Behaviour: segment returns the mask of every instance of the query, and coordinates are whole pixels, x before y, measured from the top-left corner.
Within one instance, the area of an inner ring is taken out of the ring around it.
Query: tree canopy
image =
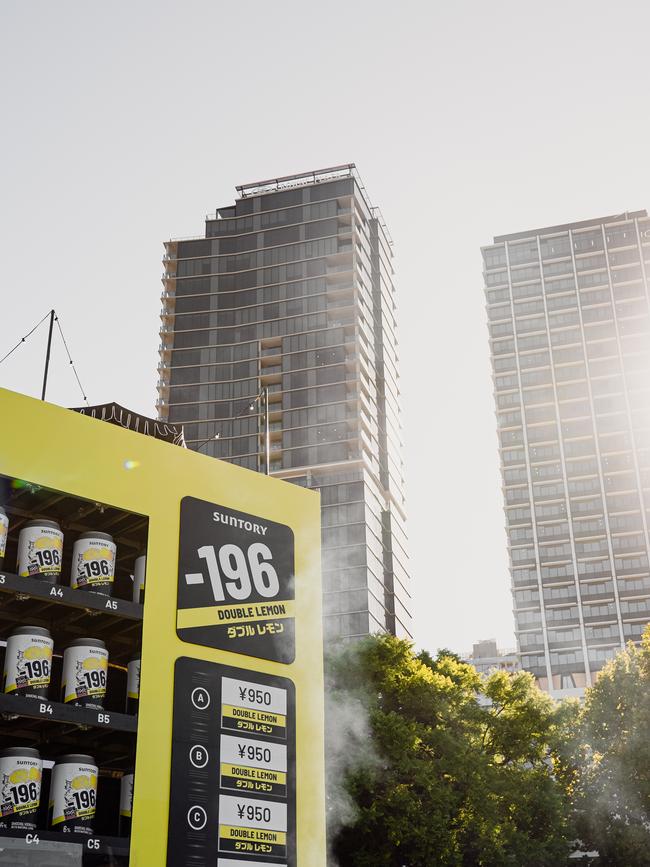
[[[340,735],[338,721],[346,705],[366,714],[374,755],[357,762],[334,763],[336,779],[329,778],[331,815],[341,783],[356,804],[356,815],[341,828],[331,827],[332,863],[360,867],[498,867],[509,864],[536,867],[563,864],[569,849],[570,831],[567,789],[562,776],[554,773],[554,762],[567,726],[566,713],[535,687],[532,675],[520,671],[514,676],[498,671],[485,678],[446,650],[433,657],[426,652],[415,655],[409,643],[390,636],[378,636],[349,647],[330,662],[330,716],[327,729]]]
[[[647,628],[640,648],[630,644],[605,665],[592,688],[588,690],[572,742],[567,742],[565,764],[567,788],[573,800],[576,830],[584,848],[599,851],[598,865],[610,867],[641,867],[650,863],[650,635]]]

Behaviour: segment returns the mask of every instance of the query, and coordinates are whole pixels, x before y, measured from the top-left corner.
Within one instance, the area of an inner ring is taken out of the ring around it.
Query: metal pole
[[[55,311],[52,309],[50,313],[50,319],[49,330],[46,354],[41,400],[44,401],[46,393],[48,374],[51,351],[51,347],[53,328],[55,317]]]
[[[266,475],[270,475],[270,453],[271,449],[270,444],[270,432],[269,409],[269,393],[268,386],[263,388],[263,398],[265,418],[264,424],[265,438],[266,471]]]

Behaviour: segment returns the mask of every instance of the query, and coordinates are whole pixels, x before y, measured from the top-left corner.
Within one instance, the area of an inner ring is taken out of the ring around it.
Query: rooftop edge
[[[506,234],[494,236],[493,241],[494,244],[509,241],[519,240],[540,235],[548,235],[572,229],[586,228],[592,226],[622,221],[636,217],[647,217],[649,213],[644,209],[636,211],[628,211],[615,215],[609,215],[597,218],[581,221],[549,226],[516,233]]]

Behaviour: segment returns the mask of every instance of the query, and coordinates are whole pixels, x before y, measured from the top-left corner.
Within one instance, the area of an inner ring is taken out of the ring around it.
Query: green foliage
[[[554,756],[559,756],[571,715],[536,688],[531,674],[496,672],[485,678],[448,651],[415,655],[409,643],[389,636],[373,637],[351,647],[330,663],[332,708],[339,709],[347,703],[367,711],[374,758],[345,771],[345,786],[357,809],[354,818],[337,831],[332,828],[334,860],[343,867],[503,867],[509,865],[539,867],[563,865],[569,850],[568,803],[562,782],[553,772]],[[336,797],[338,780],[331,780],[330,805]],[[336,727],[336,710],[329,724]]]
[[[597,864],[609,867],[639,867],[650,863],[650,702],[650,632],[646,629],[642,646],[638,648],[631,644],[606,664],[592,688],[587,693],[571,755],[565,755],[564,767],[570,769],[567,777],[575,809],[577,831],[585,849],[597,850],[601,854]]]

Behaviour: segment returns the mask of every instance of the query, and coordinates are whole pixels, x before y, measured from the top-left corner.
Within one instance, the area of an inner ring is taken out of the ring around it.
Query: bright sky
[[[51,308],[55,306],[91,404],[113,399],[143,413],[154,414],[163,238],[201,234],[204,214],[234,201],[234,184],[355,161],[373,201],[381,207],[394,238],[400,303],[402,378],[416,641],[420,646],[467,650],[476,639],[494,637],[504,646],[514,646],[511,606],[479,247],[497,234],[650,207],[650,127],[648,108],[650,5],[643,0],[545,0],[459,0],[455,3],[367,0],[211,2],[207,0],[118,0],[109,4],[83,0],[4,0],[0,6],[0,65],[3,129],[0,141],[1,356]],[[39,396],[46,326],[0,368],[0,385]],[[55,344],[49,399],[76,406],[81,398],[59,342]]]

